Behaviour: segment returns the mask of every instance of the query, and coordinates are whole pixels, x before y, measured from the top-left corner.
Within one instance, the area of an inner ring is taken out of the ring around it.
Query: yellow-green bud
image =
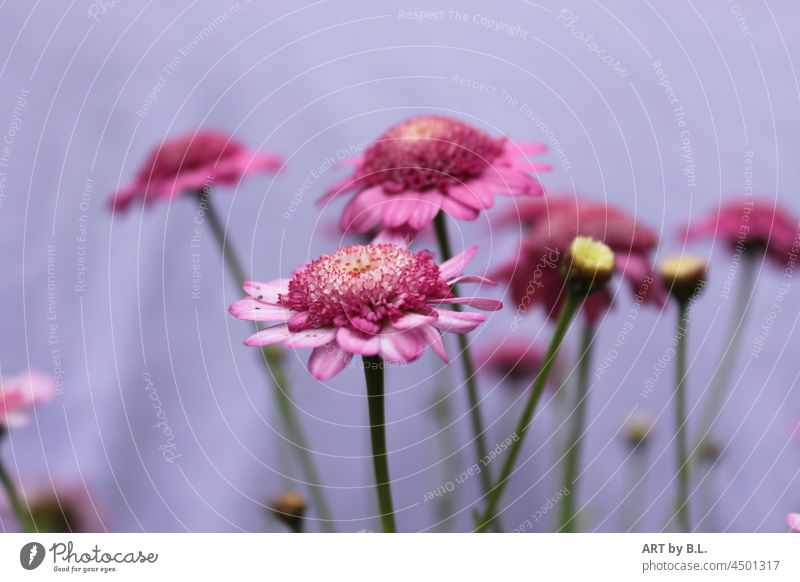
[[[664,286],[671,295],[681,302],[687,301],[700,293],[704,286],[708,264],[705,259],[692,256],[681,255],[664,260],[660,265],[659,272]]]
[[[561,266],[562,274],[571,289],[583,295],[587,295],[605,286],[613,275],[615,264],[614,252],[605,244],[592,238],[579,236],[573,240],[568,249]]]

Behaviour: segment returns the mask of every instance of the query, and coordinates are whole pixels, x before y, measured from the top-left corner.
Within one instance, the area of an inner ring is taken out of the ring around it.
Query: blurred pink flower
[[[207,130],[200,130],[163,142],[152,151],[132,181],[114,194],[109,201],[113,210],[125,211],[134,200],[138,199],[145,203],[151,203],[157,200],[167,200],[187,192],[198,193],[211,186],[237,184],[245,175],[261,172],[276,172],[283,162],[279,156],[265,152],[250,151],[232,137],[218,132]]]
[[[521,243],[518,256],[499,267],[494,276],[509,283],[512,296],[523,313],[532,305],[541,304],[551,319],[557,318],[566,295],[566,289],[560,271],[560,263],[570,243],[576,236],[586,236],[603,242],[614,251],[616,266],[640,301],[664,305],[666,295],[653,271],[649,256],[659,243],[656,234],[622,210],[603,203],[579,200],[566,195],[527,201],[520,204],[512,213],[501,218],[501,223],[507,224],[521,220],[526,230]],[[596,322],[610,306],[612,297],[606,288],[586,298],[582,309],[591,322]]]
[[[432,254],[425,250],[415,253],[403,247],[390,244],[371,244],[345,247],[302,266],[291,279],[280,279],[265,283],[246,282],[243,289],[250,296],[231,305],[230,312],[239,319],[261,322],[284,322],[255,333],[244,342],[248,346],[263,346],[281,342],[288,348],[313,348],[309,362],[309,370],[317,379],[324,380],[336,375],[348,364],[353,354],[378,355],[388,362],[403,363],[416,360],[429,345],[445,362],[447,358],[440,332],[466,333],[485,320],[484,314],[443,309],[447,304],[466,304],[482,310],[497,310],[503,306],[498,300],[474,297],[457,298],[452,295],[450,285],[460,282],[494,283],[482,277],[461,274],[473,257],[478,247],[474,247],[437,266]]]
[[[517,159],[544,152],[547,146],[539,143],[512,143],[501,137],[496,138],[462,121],[444,116],[431,115],[414,117],[392,127],[367,149],[362,156],[348,160],[356,168],[351,175],[328,190],[321,202],[355,191],[340,217],[341,231],[362,232],[403,228],[418,231],[429,225],[441,209],[458,220],[475,220],[481,211],[493,207],[495,195],[516,196],[537,196],[542,194],[542,186],[529,172],[547,171],[550,166]]]
[[[546,349],[534,342],[517,338],[509,338],[488,346],[478,353],[476,360],[480,370],[491,373],[509,382],[525,382],[529,383],[533,380],[543,364],[546,353]]]
[[[0,380],[0,433],[3,429],[24,426],[29,422],[28,412],[34,405],[50,400],[55,392],[55,381],[50,375],[34,370],[28,370],[8,379]]]
[[[786,520],[788,526],[791,530],[796,532],[800,532],[800,513],[788,513]]]
[[[95,503],[86,488],[81,484],[68,484],[58,483],[53,486],[22,491],[23,505],[30,508],[31,515],[38,532],[43,533],[83,533],[102,532],[106,531]],[[16,524],[16,520],[9,506],[2,504],[0,508],[3,524]]]
[[[773,262],[781,267],[785,266],[792,251],[796,252],[800,243],[800,224],[794,216],[775,202],[768,199],[757,199],[741,197],[723,204],[720,209],[684,227],[683,234],[688,241],[704,238],[718,238],[734,251],[764,250]]]

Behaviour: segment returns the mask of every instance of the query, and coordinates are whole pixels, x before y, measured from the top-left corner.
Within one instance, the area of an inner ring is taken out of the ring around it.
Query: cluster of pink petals
[[[512,143],[503,138],[496,138],[462,121],[444,116],[419,116],[407,120],[389,129],[359,157],[347,161],[356,167],[351,175],[328,190],[321,202],[355,191],[340,217],[340,229],[345,232],[362,232],[394,230],[412,234],[430,225],[440,209],[459,220],[475,220],[481,211],[493,207],[495,195],[516,196],[537,196],[542,194],[542,185],[529,173],[548,170],[550,166],[519,159],[546,151],[546,145],[538,143]]]
[[[33,370],[28,370],[14,377],[0,381],[0,431],[7,428],[12,428],[26,425],[29,420],[28,413],[34,405],[50,400],[55,393],[55,382],[52,376]]]
[[[537,343],[514,337],[500,340],[499,345],[495,344],[484,348],[475,358],[480,370],[489,372],[508,382],[521,382],[530,383],[539,371],[544,362],[546,350]]]
[[[525,311],[533,305],[542,305],[550,318],[557,318],[566,295],[566,287],[560,271],[560,262],[573,239],[578,236],[586,236],[602,241],[614,251],[617,269],[642,301],[663,305],[666,298],[665,292],[654,275],[649,256],[659,243],[656,234],[622,210],[603,203],[580,200],[568,194],[521,202],[514,211],[501,219],[502,224],[522,223],[524,232],[518,256],[499,267],[494,276],[509,283],[514,301]],[[590,321],[597,322],[611,305],[611,296],[606,289],[593,294],[584,302],[583,312]]]
[[[790,529],[795,532],[800,532],[800,513],[788,513],[786,520],[787,524]]]
[[[782,267],[789,261],[791,252],[796,251],[800,241],[800,224],[796,218],[774,201],[764,198],[756,198],[750,197],[739,197],[722,205],[718,210],[684,228],[684,234],[687,240],[706,238],[719,239],[732,249],[741,251],[752,250],[762,250],[776,264]]]
[[[249,282],[243,286],[248,297],[233,304],[229,311],[239,319],[277,324],[257,332],[244,341],[246,345],[259,346],[281,343],[288,348],[312,348],[308,367],[314,377],[325,380],[339,373],[349,362],[353,355],[378,356],[391,363],[404,363],[416,360],[428,346],[443,359],[448,361],[440,332],[467,333],[486,319],[478,312],[461,312],[445,309],[448,304],[466,304],[482,310],[499,310],[503,303],[493,299],[473,297],[458,298],[453,296],[449,286],[461,282],[494,283],[482,277],[461,274],[478,250],[473,247],[440,265],[436,264],[431,253],[425,250],[415,253],[402,246],[383,243],[378,244],[347,246],[302,266],[291,279],[280,279],[265,283]]]
[[[109,201],[112,208],[117,211],[124,211],[137,199],[144,203],[151,203],[158,200],[168,200],[187,192],[197,193],[217,185],[235,185],[246,175],[263,172],[276,172],[282,165],[282,159],[274,154],[249,150],[231,136],[208,130],[199,130],[183,136],[165,141],[152,151],[132,181],[115,193]]]

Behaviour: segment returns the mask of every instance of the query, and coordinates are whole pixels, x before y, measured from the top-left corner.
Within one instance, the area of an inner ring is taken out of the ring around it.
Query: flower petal
[[[440,274],[441,278],[446,281],[452,279],[461,275],[464,269],[473,259],[478,250],[478,246],[472,246],[461,253],[453,257],[439,266]]]
[[[229,312],[236,317],[243,320],[273,322],[278,321],[284,321],[290,318],[295,312],[280,306],[263,303],[257,300],[250,298],[246,298],[235,302],[229,307]]]
[[[406,363],[417,359],[422,353],[426,346],[425,338],[414,329],[402,331],[389,327],[380,334],[380,350],[379,354],[384,360],[394,363]]]
[[[438,213],[441,209],[443,196],[438,192],[426,192],[424,196],[421,196],[419,201],[408,221],[409,226],[416,230],[420,230],[430,225]]]
[[[478,275],[463,275],[461,276],[446,282],[450,286],[460,283],[476,283],[483,284],[491,286],[495,286],[497,284],[494,280]]]
[[[436,318],[436,316],[413,313],[408,313],[400,318],[391,325],[397,329],[404,330],[411,329],[432,323]]]
[[[286,348],[316,348],[333,341],[336,335],[336,330],[333,328],[324,328],[314,329],[312,328],[297,332],[292,332],[289,339],[284,344]]]
[[[374,356],[380,351],[380,336],[367,334],[347,327],[340,327],[336,333],[336,340],[340,347],[349,352],[361,355]]]
[[[331,342],[323,346],[315,348],[312,352],[308,362],[308,366],[309,370],[314,377],[319,380],[326,380],[334,376],[344,369],[350,361],[352,357],[352,353],[348,352],[341,348],[335,342]]]
[[[375,228],[381,223],[382,208],[388,198],[380,186],[363,190],[354,195],[345,207],[340,218],[340,227],[343,232],[352,232],[359,233],[366,232]]]
[[[448,195],[443,197],[442,202],[442,210],[449,214],[455,219],[469,221],[475,220],[479,215],[479,211],[473,208],[467,206]]]
[[[278,303],[278,294],[287,294],[290,279],[277,279],[267,282],[256,282],[248,281],[243,284],[244,291],[250,296],[260,301],[267,303]]]
[[[455,298],[444,299],[428,302],[433,305],[452,304],[461,304],[470,306],[485,311],[497,311],[501,309],[503,305],[501,301],[489,298],[473,297],[453,297]]]
[[[252,335],[245,340],[244,344],[248,346],[261,346],[270,345],[287,340],[291,335],[286,324],[273,326],[260,331]]]
[[[441,333],[436,329],[430,325],[425,325],[417,328],[420,334],[421,332],[427,343],[432,349],[445,363],[449,363],[449,358],[446,351]]]
[[[787,516],[786,521],[789,528],[796,532],[800,532],[800,513],[789,513]]]
[[[433,327],[441,331],[459,333],[465,333],[471,331],[483,322],[487,318],[484,314],[477,312],[459,312],[442,309],[437,310],[438,316],[435,322],[430,323]]]

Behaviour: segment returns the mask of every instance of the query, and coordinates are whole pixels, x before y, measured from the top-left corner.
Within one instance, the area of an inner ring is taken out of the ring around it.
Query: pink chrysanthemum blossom
[[[790,529],[795,532],[800,532],[800,513],[788,513],[786,520],[787,524]]]
[[[500,344],[488,346],[481,351],[476,358],[480,370],[488,372],[510,382],[530,383],[539,371],[545,359],[546,351],[543,347],[534,342],[518,338],[502,339]]]
[[[152,151],[132,181],[114,194],[109,201],[112,208],[118,211],[125,211],[134,200],[138,199],[145,203],[151,203],[157,200],[167,200],[188,192],[198,193],[211,186],[236,184],[247,174],[263,172],[276,172],[282,165],[281,157],[271,153],[251,151],[232,137],[215,131],[202,130],[165,141]]]
[[[694,240],[704,238],[718,238],[734,251],[743,252],[751,251],[764,252],[776,264],[783,268],[790,259],[790,254],[800,246],[800,224],[794,216],[775,202],[767,199],[747,198],[742,197],[723,204],[720,209],[699,220],[688,225],[683,232],[686,240]]]
[[[429,225],[441,209],[458,220],[475,220],[480,212],[493,206],[495,195],[518,196],[537,196],[542,194],[542,186],[530,173],[548,170],[550,166],[519,159],[546,151],[546,145],[538,143],[513,143],[502,137],[494,137],[462,121],[444,116],[432,115],[411,118],[389,129],[359,157],[348,160],[356,168],[351,176],[331,187],[322,199],[323,203],[346,193],[355,192],[343,211],[340,220],[341,230],[355,232],[406,228],[416,232]]]
[[[474,247],[438,266],[432,254],[425,250],[415,253],[401,246],[383,243],[379,244],[347,246],[302,266],[291,279],[280,279],[265,283],[247,282],[243,289],[250,296],[231,305],[230,312],[237,318],[259,322],[284,322],[255,333],[244,342],[250,346],[263,346],[281,342],[288,348],[313,348],[309,361],[309,370],[317,379],[325,380],[339,373],[355,354],[380,357],[389,362],[404,363],[417,359],[428,345],[443,359],[447,358],[440,332],[448,331],[464,333],[472,330],[485,320],[485,315],[475,312],[457,312],[443,308],[450,304],[466,304],[482,310],[498,310],[503,304],[496,300],[476,297],[456,298],[449,287],[458,282],[494,283],[480,276],[461,274],[478,249]]]
[[[540,200],[531,200],[519,205],[514,212],[515,221],[521,220],[526,230],[517,257],[498,268],[495,276],[509,283],[511,292],[520,312],[526,312],[532,305],[541,304],[551,319],[557,318],[566,295],[566,287],[560,272],[561,262],[571,241],[578,236],[590,237],[608,245],[614,253],[617,269],[629,283],[638,301],[655,303],[660,306],[664,304],[666,295],[652,268],[649,255],[655,250],[658,240],[654,232],[636,221],[627,213],[617,208],[601,203],[579,200],[569,196],[549,196]],[[611,305],[611,296],[606,288],[589,296],[585,301],[582,309],[591,322],[597,322]],[[506,216],[501,222],[510,223]]]
[[[55,392],[55,382],[52,376],[33,370],[28,370],[14,377],[0,381],[0,433],[5,429],[24,426],[29,422],[28,412],[35,405],[50,400]]]

